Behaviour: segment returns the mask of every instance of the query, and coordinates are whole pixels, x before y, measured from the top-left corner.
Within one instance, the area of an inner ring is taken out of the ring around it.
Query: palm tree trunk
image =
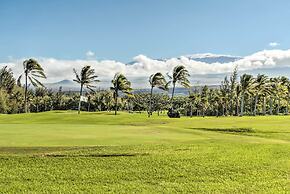
[[[173,88],[172,93],[171,100],[172,110],[173,108],[173,101],[175,89],[175,82],[173,82]]]
[[[192,119],[193,113],[192,102],[190,102],[190,116]]]
[[[152,100],[153,90],[153,86],[151,86],[150,98],[149,105],[148,113],[148,117],[150,117],[152,113],[151,114],[152,106]]]
[[[115,90],[115,115],[117,115],[118,107],[118,90]]]
[[[230,101],[230,116],[233,116],[234,112],[233,101],[233,95],[231,95],[230,98],[231,98]]]
[[[263,97],[263,115],[266,115],[266,97]]]
[[[240,115],[239,114],[239,97],[237,95],[236,100],[236,116]]]
[[[225,115],[223,116],[228,116],[228,104],[226,99],[225,104],[225,114],[224,112]]]
[[[216,106],[216,117],[220,116],[218,115],[219,113],[218,107],[219,109],[218,103]]]
[[[88,100],[88,112],[90,112],[90,100]]]
[[[243,92],[241,99],[241,107],[240,110],[241,108],[240,116],[243,116],[244,110],[244,94]]]
[[[81,104],[81,100],[83,87],[83,84],[81,84],[80,92],[80,96],[78,108],[78,114],[80,114]]]
[[[269,110],[271,116],[273,113],[273,100],[271,96],[270,99],[270,112]]]
[[[287,116],[289,113],[289,90],[288,92],[287,99],[286,112]]]
[[[278,101],[277,112],[277,116],[280,112],[280,98],[278,96]]]
[[[255,96],[254,107],[254,116],[256,116],[257,103],[258,99],[258,95]]]
[[[28,76],[26,72],[25,73],[25,113],[29,112],[28,111],[27,100],[27,93],[28,87],[27,85],[28,81],[27,83]]]

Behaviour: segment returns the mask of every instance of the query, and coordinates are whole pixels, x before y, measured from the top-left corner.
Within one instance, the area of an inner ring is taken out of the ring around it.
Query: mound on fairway
[[[214,118],[216,117],[170,119],[165,116],[154,115],[150,119],[144,114],[135,114],[121,113],[115,117],[112,113],[103,112],[99,113],[83,113],[79,115],[74,112],[55,111],[46,113],[11,115],[0,115],[0,193],[19,193],[24,192],[43,193],[66,193],[70,192],[99,193],[107,192],[118,193],[175,193],[179,192],[192,193],[283,193],[289,192],[290,162],[290,116],[252,117],[230,117]]]

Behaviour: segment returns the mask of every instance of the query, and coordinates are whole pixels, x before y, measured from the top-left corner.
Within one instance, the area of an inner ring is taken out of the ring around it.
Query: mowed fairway
[[[19,193],[23,192],[38,193],[102,193],[106,192],[119,193],[175,193],[179,192],[190,193],[285,193],[290,192],[290,116],[249,117],[198,117],[192,118],[170,119],[165,116],[154,115],[148,119],[146,114],[135,114],[121,113],[117,116],[107,112],[97,113],[83,113],[79,115],[75,112],[54,111],[45,113],[12,115],[0,115],[0,193]]]

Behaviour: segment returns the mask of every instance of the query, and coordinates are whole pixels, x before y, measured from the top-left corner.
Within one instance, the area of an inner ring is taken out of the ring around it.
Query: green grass
[[[24,192],[35,193],[102,193],[106,192],[119,193],[175,193],[179,192],[190,193],[286,193],[290,191],[290,117],[286,116],[251,117],[204,117],[170,119],[165,116],[147,118],[146,114],[135,114],[121,113],[117,116],[107,112],[97,113],[83,113],[79,115],[74,112],[55,111],[46,113],[11,115],[0,115],[0,193],[20,193]]]

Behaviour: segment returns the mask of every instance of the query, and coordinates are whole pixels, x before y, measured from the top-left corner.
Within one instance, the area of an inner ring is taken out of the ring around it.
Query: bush
[[[172,109],[173,108],[169,109],[167,115],[169,116],[167,117],[174,118],[180,118],[180,113],[179,112],[174,110]]]

